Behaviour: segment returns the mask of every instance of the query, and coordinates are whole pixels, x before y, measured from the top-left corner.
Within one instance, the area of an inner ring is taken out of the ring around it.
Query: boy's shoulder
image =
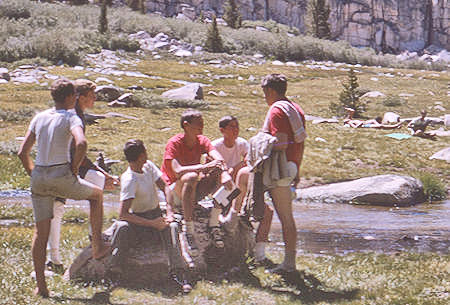
[[[224,139],[223,137],[216,139],[211,142],[212,145],[215,146],[219,145],[223,143]]]

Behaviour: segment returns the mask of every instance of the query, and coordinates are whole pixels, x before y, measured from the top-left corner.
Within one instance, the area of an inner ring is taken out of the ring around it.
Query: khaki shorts
[[[72,173],[70,163],[51,166],[35,166],[31,175],[31,184],[32,200],[34,216],[36,222],[53,218],[53,205],[56,197],[66,198],[78,200],[84,200],[89,198],[94,192],[96,186],[76,176]]]

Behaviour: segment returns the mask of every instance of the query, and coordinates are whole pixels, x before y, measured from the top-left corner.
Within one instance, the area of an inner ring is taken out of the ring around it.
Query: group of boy
[[[177,239],[173,238],[176,227],[171,225],[175,206],[181,206],[185,223],[187,243],[192,255],[196,254],[198,248],[194,232],[193,211],[199,200],[223,186],[229,190],[237,187],[242,191],[233,202],[226,219],[236,218],[241,212],[251,169],[246,162],[248,147],[247,141],[239,137],[239,123],[235,117],[227,116],[220,120],[219,128],[224,137],[211,142],[203,133],[203,118],[201,112],[190,109],[181,115],[180,124],[183,132],[170,138],[165,149],[161,170],[147,159],[147,151],[141,140],[130,140],[125,144],[124,153],[130,167],[121,175],[120,209],[119,214],[121,220],[113,237],[111,248],[101,241],[102,209],[102,190],[77,176],[80,162],[86,151],[86,139],[78,121],[71,111],[75,97],[68,80],[54,82],[51,90],[56,107],[39,114],[32,120],[19,154],[26,170],[31,176],[32,200],[36,224],[36,230],[32,249],[38,289],[36,293],[42,296],[49,296],[44,277],[45,247],[48,236],[54,198],[58,196],[80,200],[89,199],[91,204],[90,220],[92,225],[93,257],[98,260],[111,251],[113,256],[111,270],[119,272],[130,247],[151,234],[158,234],[168,248],[170,274],[181,286],[185,293],[192,289],[185,276],[186,264],[181,255]],[[266,118],[266,132],[277,138],[273,149],[286,152],[291,181],[268,189],[282,226],[285,249],[285,260],[272,271],[277,273],[295,271],[296,229],[292,212],[291,185],[299,182],[299,170],[303,155],[305,131],[303,110],[285,96],[287,85],[287,78],[280,74],[270,74],[263,79],[262,86],[267,104],[271,107]],[[258,226],[256,238],[255,259],[263,265],[266,261],[264,247],[268,239],[273,212],[272,208],[266,205],[263,218]],[[219,220],[221,207],[215,203],[209,221],[210,233],[216,247],[224,247]],[[291,126],[289,114],[280,107],[274,107],[279,100],[291,104],[301,123],[302,141],[296,141],[299,132]],[[167,205],[167,211],[164,217],[159,207],[158,188],[165,194]],[[76,149],[71,164],[67,150],[68,144],[73,136]],[[36,139],[38,143],[35,167],[30,156],[31,149]],[[203,154],[207,155],[206,162],[200,163]]]

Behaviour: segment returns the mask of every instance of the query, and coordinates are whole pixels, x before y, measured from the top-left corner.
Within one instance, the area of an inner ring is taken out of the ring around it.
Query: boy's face
[[[91,108],[93,108],[94,104],[94,103],[96,100],[96,94],[94,90],[92,90],[94,89],[90,90],[85,94],[84,95],[80,95],[78,99],[78,102],[80,106],[83,111],[86,109]]]
[[[239,124],[237,120],[231,120],[226,127],[222,128],[220,128],[220,130],[224,137],[224,139],[235,140],[236,140],[239,135]]]
[[[190,122],[185,121],[184,124],[184,129],[186,134],[197,135],[201,135],[203,132],[204,123],[203,122],[203,118],[200,116],[192,119],[192,121]]]

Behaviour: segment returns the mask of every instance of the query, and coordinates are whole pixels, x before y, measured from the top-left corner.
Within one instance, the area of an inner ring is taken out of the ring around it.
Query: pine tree
[[[102,0],[100,17],[99,20],[99,31],[101,34],[105,34],[108,30],[107,11],[107,0]]]
[[[328,4],[326,4],[326,0],[314,0],[310,3],[310,7],[312,18],[312,31],[314,36],[321,39],[330,39],[331,37],[330,26],[328,20],[330,12],[330,8]]]
[[[140,10],[140,8],[141,0],[126,0],[127,4],[131,9],[136,11]]]
[[[237,28],[241,27],[242,23],[242,17],[240,14],[236,3],[235,0],[228,0],[224,7],[224,13],[223,18],[231,28],[237,29]]]
[[[223,51],[223,45],[222,40],[220,36],[216,19],[216,18],[215,14],[212,18],[212,22],[209,28],[208,27],[207,37],[204,45],[206,50],[214,53],[218,53]]]
[[[340,104],[332,103],[330,106],[331,110],[338,114],[344,113],[344,108],[351,108],[355,110],[353,117],[360,117],[362,113],[366,111],[366,104],[360,100],[361,94],[358,88],[359,86],[357,77],[353,69],[349,70],[347,82],[342,83],[343,89],[339,96],[339,100]]]

